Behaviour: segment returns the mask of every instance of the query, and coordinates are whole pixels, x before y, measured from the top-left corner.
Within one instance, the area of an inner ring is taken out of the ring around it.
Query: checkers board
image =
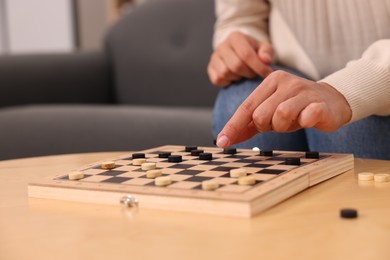
[[[132,164],[132,153],[126,154],[117,158],[109,158],[116,163],[114,169],[102,169],[100,161],[75,170],[84,172],[84,178],[77,180],[69,180],[67,172],[31,183],[29,183],[29,197],[66,200],[91,203],[112,204],[118,204],[124,196],[130,196],[137,199],[139,208],[150,208],[192,212],[241,217],[251,217],[309,187],[349,170],[353,168],[353,154],[343,154],[319,153],[317,158],[312,158],[304,152],[278,151],[273,151],[272,155],[265,156],[258,151],[246,149],[238,149],[235,154],[224,153],[223,149],[212,147],[196,147],[212,154],[212,160],[200,160],[198,156],[194,156],[182,146],[172,146],[168,145],[137,152],[144,153],[147,161],[156,163],[157,169],[162,169],[162,176],[171,176],[172,183],[164,187],[159,187],[154,184],[154,179],[146,178],[146,173],[141,167]],[[239,185],[237,179],[230,177],[229,170],[237,168],[245,168],[249,175],[253,175],[257,181],[252,185]],[[167,152],[182,156],[182,162],[170,162],[165,158],[160,158],[158,154]],[[203,190],[201,183],[207,180],[215,180],[220,186],[214,190]],[[288,158],[299,158],[299,165],[291,165],[287,163]]]

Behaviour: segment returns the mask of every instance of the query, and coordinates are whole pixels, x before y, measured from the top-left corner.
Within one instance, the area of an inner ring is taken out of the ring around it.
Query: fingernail
[[[258,55],[262,62],[266,63],[268,64],[272,62],[272,58],[271,54],[265,51],[260,51],[258,54]]]
[[[225,148],[229,146],[229,140],[227,136],[223,135],[219,137],[218,136],[217,142],[217,146],[223,148]]]

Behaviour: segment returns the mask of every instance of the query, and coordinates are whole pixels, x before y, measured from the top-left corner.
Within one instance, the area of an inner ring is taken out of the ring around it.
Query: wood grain
[[[364,171],[376,173],[390,173],[390,161],[384,161],[355,159],[355,169],[306,190],[250,219],[243,219],[188,213],[181,213],[163,210],[141,209],[137,212],[126,210],[118,206],[111,206],[37,199],[27,199],[27,183],[58,173],[65,172],[92,162],[120,155],[122,153],[94,153],[32,158],[0,162],[0,259],[198,259],[386,259],[390,259],[388,244],[390,240],[390,183],[357,182],[357,173]],[[359,211],[359,219],[347,220],[339,218],[339,210],[344,207],[353,207]]]

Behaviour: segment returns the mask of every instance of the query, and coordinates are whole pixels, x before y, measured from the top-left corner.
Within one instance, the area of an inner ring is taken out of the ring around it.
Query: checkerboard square
[[[154,184],[154,179],[142,178],[137,178],[133,179],[129,179],[121,184],[133,185],[142,186],[150,184]]]
[[[116,176],[127,172],[125,171],[110,170],[103,172],[98,174],[98,175],[111,176]]]
[[[192,167],[196,165],[190,164],[174,164],[166,168],[172,168],[183,169],[187,169]]]
[[[213,179],[212,177],[198,176],[193,176],[187,179],[186,180],[186,181],[197,182],[201,182],[207,180]]]
[[[124,177],[113,177],[106,179],[100,182],[109,183],[122,183],[129,180],[128,178]]]
[[[195,182],[181,181],[179,182],[177,182],[170,185],[170,188],[187,189],[192,189],[199,185],[199,183]]]
[[[189,175],[193,176],[198,174],[202,172],[203,171],[198,170],[194,170],[184,169],[186,170],[182,170],[175,173],[178,174]]]

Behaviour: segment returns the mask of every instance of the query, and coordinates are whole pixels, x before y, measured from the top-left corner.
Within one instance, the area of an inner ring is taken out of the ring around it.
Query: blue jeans
[[[325,133],[311,128],[305,129],[290,133],[283,133],[269,132],[255,135],[253,138],[233,146],[239,148],[249,148],[258,147],[265,150],[313,151],[339,153],[352,153],[357,157],[363,158],[390,159],[390,117],[372,116],[347,125],[331,133]],[[227,88],[221,89],[218,95],[213,112],[213,123],[212,130],[215,138],[234,113],[238,107],[246,98],[261,82],[262,78],[259,77],[251,80],[243,80],[232,85]],[[296,72],[285,68],[275,67],[273,69],[282,69],[288,72],[304,77]]]

